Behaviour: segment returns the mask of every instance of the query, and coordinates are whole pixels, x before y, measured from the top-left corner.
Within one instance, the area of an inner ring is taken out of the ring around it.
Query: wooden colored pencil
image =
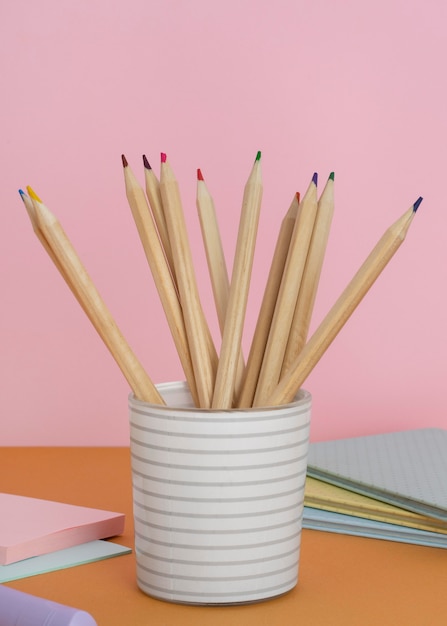
[[[70,278],[66,273],[45,237],[43,233],[40,229],[37,221],[37,217],[34,205],[31,197],[26,195],[23,190],[19,190],[20,195],[30,219],[34,233],[47,253],[53,263],[56,267],[77,300],[79,304],[86,314],[88,314],[88,312],[85,308],[83,301],[79,297],[75,287]],[[34,191],[30,189],[33,194],[34,201],[42,202]]]
[[[198,168],[197,175],[197,187],[196,202],[201,230],[216,309],[220,330],[223,335],[229,294],[229,279],[225,257],[213,199],[203,178],[202,172]],[[236,376],[235,389],[236,398],[240,391],[240,387],[245,367],[242,350],[240,350]]]
[[[263,189],[260,162],[261,153],[259,151],[245,186],[240,219],[229,295],[215,387],[212,404],[212,408],[226,409],[232,406],[235,388],[237,367],[240,351],[253,262]]]
[[[421,196],[397,221],[388,228],[340,296],[294,361],[285,375],[266,401],[270,405],[277,405],[292,401],[301,386],[373,284],[402,244],[416,212],[422,200]]]
[[[304,271],[290,331],[281,372],[282,377],[306,343],[310,325],[324,258],[334,211],[334,173],[331,173],[318,202],[318,208]]]
[[[198,403],[198,395],[182,309],[179,301],[177,289],[172,275],[159,237],[154,219],[150,211],[145,194],[124,155],[122,155],[124,179],[127,198],[142,244],[165,314],[184,372],[194,402]]]
[[[166,256],[169,268],[175,281],[175,271],[170,241],[161,197],[159,181],[150,165],[146,155],[143,155],[143,159],[145,179],[145,186],[146,194],[157,229],[164,252]]]
[[[200,407],[207,408],[211,407],[218,358],[202,308],[199,295],[183,211],[178,184],[171,167],[166,159],[166,155],[162,153],[160,180],[160,189],[174,262],[175,272],[185,324],[199,400]]]
[[[242,388],[238,397],[237,406],[241,408],[247,408],[252,406],[269,332],[282,277],[299,206],[300,195],[296,193],[288,210],[282,221],[273,256],[252,340],[242,383]]]
[[[159,404],[165,404],[162,397],[125,340],[110,312],[105,304],[58,220],[39,199],[29,186],[28,191],[33,200],[36,224],[43,235],[53,254],[58,260],[57,267],[62,269],[62,276],[68,278],[70,288],[76,291],[77,299],[83,303],[83,308],[95,328],[120,368],[136,397],[147,402]]]
[[[286,348],[307,256],[317,210],[317,176],[315,173],[305,194],[301,201],[292,236],[268,338],[253,402],[253,406],[263,406],[279,381]]]

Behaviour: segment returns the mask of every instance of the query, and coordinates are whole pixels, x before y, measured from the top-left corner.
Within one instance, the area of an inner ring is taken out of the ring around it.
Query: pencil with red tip
[[[144,154],[143,159],[145,182],[145,188],[146,194],[152,213],[167,261],[172,275],[175,281],[175,271],[165,216],[163,210],[159,181],[148,160]]]
[[[252,340],[242,383],[242,389],[238,398],[237,407],[248,408],[252,406],[269,332],[282,277],[289,248],[292,234],[299,208],[300,195],[298,191],[294,196],[289,208],[282,220],[260,308]]]
[[[217,354],[205,317],[200,300],[183,210],[178,184],[173,171],[168,161],[165,153],[161,153],[160,182],[160,189],[173,257],[177,283],[184,319],[199,401],[200,407],[207,408],[211,406],[218,359]]]
[[[219,326],[222,334],[224,329],[229,293],[229,279],[225,257],[213,199],[204,180],[202,172],[198,168],[197,173],[197,183],[196,202],[201,230],[216,310]],[[238,395],[245,366],[241,349],[239,356],[235,387],[235,394]]]
[[[154,219],[149,209],[148,202],[143,189],[125,158],[122,154],[123,170],[127,198],[143,248],[149,266],[155,283],[184,373],[194,400],[198,401],[194,372],[182,309],[179,300],[177,289],[159,237]]]
[[[253,403],[254,406],[262,406],[279,381],[296,303],[304,270],[317,210],[317,174],[314,174],[301,201],[294,227],[283,273],[262,363]]]

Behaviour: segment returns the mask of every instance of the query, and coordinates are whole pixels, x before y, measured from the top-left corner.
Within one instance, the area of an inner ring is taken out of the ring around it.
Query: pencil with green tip
[[[315,301],[325,254],[334,210],[334,173],[332,172],[318,201],[318,208],[309,249],[290,331],[281,372],[282,377],[306,343],[312,316]]]
[[[421,196],[397,221],[388,228],[352,279],[299,354],[291,364],[287,372],[267,399],[267,404],[271,406],[291,402],[306,379],[371,287],[404,241],[409,228],[422,200]]]
[[[260,162],[262,153],[258,152],[250,174],[245,186],[240,217],[226,316],[212,405],[213,408],[224,409],[231,408],[233,403],[238,363],[240,351],[252,269],[263,189]]]

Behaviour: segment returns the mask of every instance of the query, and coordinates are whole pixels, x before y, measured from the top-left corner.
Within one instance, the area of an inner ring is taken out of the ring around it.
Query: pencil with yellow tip
[[[233,402],[238,362],[240,352],[254,255],[260,211],[263,190],[260,161],[262,153],[258,152],[250,174],[245,186],[244,191],[229,294],[225,323],[217,372],[212,407],[222,409],[231,408]]]
[[[364,262],[299,354],[291,364],[287,372],[266,401],[266,405],[276,405],[291,402],[302,385],[371,287],[397,251],[403,242],[423,197],[419,197],[417,201],[394,223],[385,232]]]
[[[56,216],[46,207],[31,188],[26,187],[33,203],[35,223],[45,239],[52,252],[51,258],[57,260],[56,265],[81,304],[83,309],[120,368],[135,396],[141,400],[158,404],[164,404],[163,399],[126,341],[79,258]]]

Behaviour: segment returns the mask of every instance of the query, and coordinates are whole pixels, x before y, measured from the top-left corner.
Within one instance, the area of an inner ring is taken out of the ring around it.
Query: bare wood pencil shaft
[[[114,320],[58,221],[45,205],[33,200],[35,209],[36,219],[38,225],[63,270],[62,275],[68,277],[70,287],[76,291],[78,300],[82,301],[84,310],[95,328],[117,363],[137,398],[151,403],[164,404],[162,397],[125,340]]]
[[[282,377],[306,343],[323,263],[334,210],[334,185],[333,178],[329,177],[318,203],[318,208],[307,258],[290,331],[281,372]]]
[[[217,355],[203,311],[200,301],[199,295],[181,202],[177,181],[168,162],[161,162],[160,188],[174,261],[176,277],[181,301],[190,352],[193,366],[199,400],[201,408],[209,408],[211,404],[217,366]]]
[[[268,399],[269,406],[291,402],[301,386],[373,284],[403,242],[415,213],[414,208],[410,207],[384,234],[346,288],[330,310],[301,352],[295,359],[285,375]]]
[[[168,264],[175,283],[175,270],[173,258],[166,221],[163,208],[160,190],[159,181],[151,168],[146,167],[144,168],[145,176],[145,184],[146,194],[158,232],[160,239]]]
[[[229,278],[213,200],[203,180],[197,180],[197,206],[199,219],[206,256],[214,298],[219,325],[222,335],[224,330],[229,294]],[[242,350],[239,351],[239,360],[236,374],[235,391],[236,397],[240,391],[241,382],[245,367]]]
[[[307,256],[317,209],[317,190],[315,182],[312,180],[301,202],[293,231],[286,262],[264,355],[254,398],[253,406],[263,406],[279,381],[291,325]]]
[[[262,181],[260,163],[258,157],[245,186],[232,275],[220,355],[212,404],[213,408],[226,409],[232,406],[234,394],[238,359],[240,353],[242,336],[251,275],[262,196]]]
[[[194,373],[182,310],[179,302],[177,289],[160,241],[153,218],[150,212],[144,192],[129,165],[123,168],[127,198],[143,247],[168,323],[192,397],[197,404],[198,396]]]
[[[276,244],[258,317],[243,378],[241,391],[238,397],[238,407],[247,408],[252,406],[269,332],[287,256],[291,238],[299,205],[299,195],[295,194],[292,202],[282,221]]]

